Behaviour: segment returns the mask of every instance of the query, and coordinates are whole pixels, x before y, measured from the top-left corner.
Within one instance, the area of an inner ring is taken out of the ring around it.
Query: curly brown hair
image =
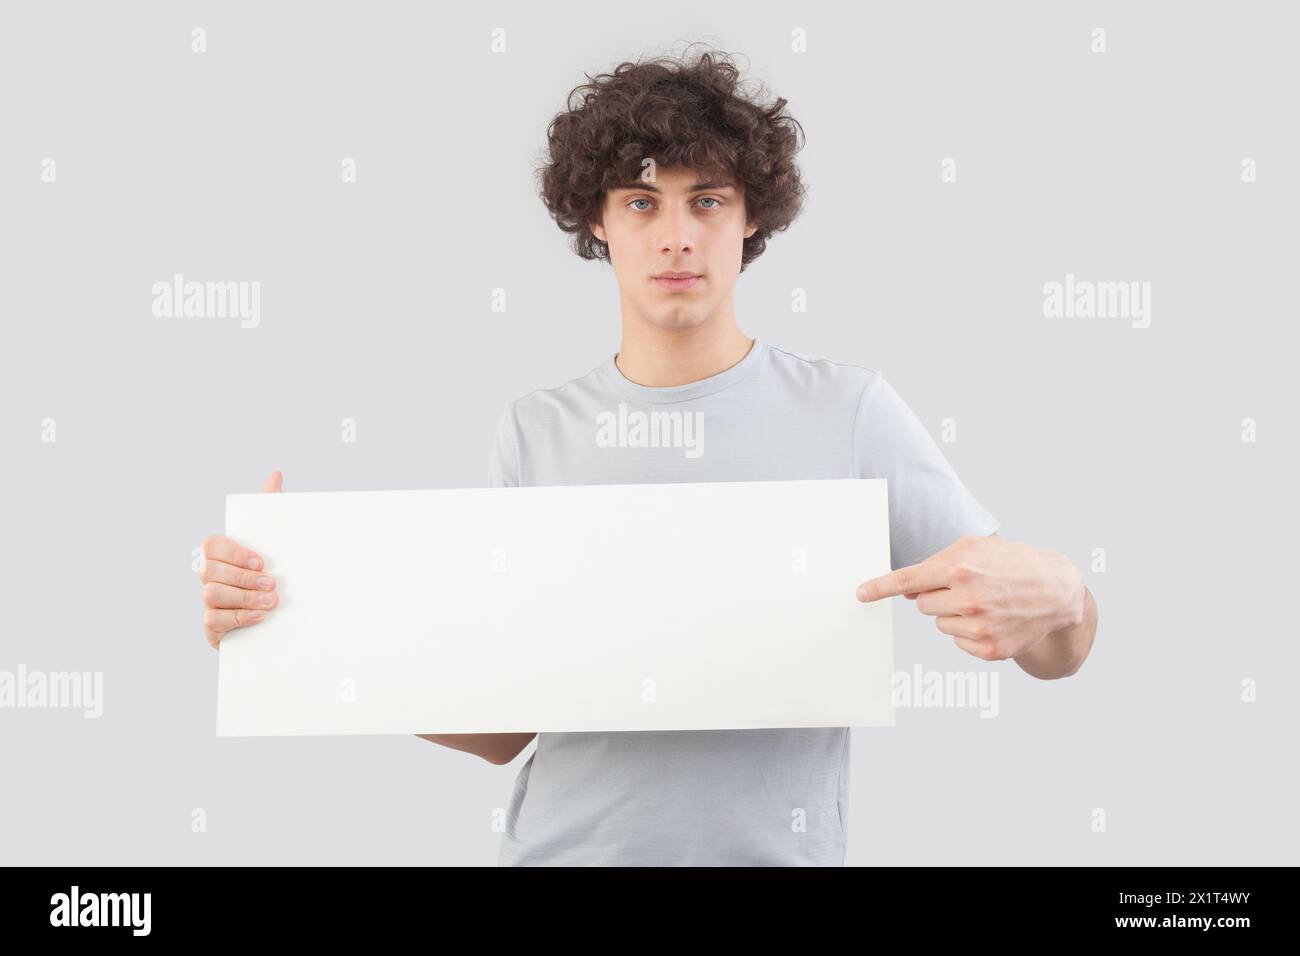
[[[741,271],[764,251],[768,237],[787,228],[799,214],[806,191],[794,156],[804,143],[802,126],[784,111],[787,100],[779,97],[768,106],[741,90],[740,73],[728,54],[707,50],[694,58],[663,56],[618,65],[611,73],[590,76],[567,96],[566,111],[555,116],[547,127],[548,156],[538,171],[540,196],[561,230],[574,234],[573,248],[582,259],[609,259],[608,245],[591,233],[590,222],[601,223],[605,192],[638,181],[646,157],[663,167],[685,166],[707,174],[729,174],[743,185],[747,222],[758,227],[743,243]]]

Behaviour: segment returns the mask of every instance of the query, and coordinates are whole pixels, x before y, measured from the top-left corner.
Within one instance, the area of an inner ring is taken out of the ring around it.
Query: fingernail
[[[275,598],[273,594],[268,593],[261,596],[259,603],[264,607],[271,607],[274,603]]]
[[[866,599],[866,590],[862,588],[859,588],[856,593],[857,593],[857,598],[861,601]]]
[[[256,556],[250,556],[248,560],[248,567],[252,570],[260,570],[262,566],[261,559]]]
[[[257,587],[264,589],[270,589],[272,586],[272,579],[268,576],[263,575],[258,577],[257,582]]]
[[[258,621],[262,619],[264,615],[263,611],[253,610],[248,615],[248,621]]]

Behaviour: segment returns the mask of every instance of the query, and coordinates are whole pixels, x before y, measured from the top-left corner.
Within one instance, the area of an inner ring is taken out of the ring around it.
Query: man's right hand
[[[213,535],[202,541],[203,567],[198,575],[203,583],[202,595],[205,608],[203,618],[204,632],[209,644],[216,649],[225,633],[235,628],[257,623],[278,603],[274,579],[264,572],[265,563],[260,556],[224,535]],[[264,484],[263,492],[281,492],[282,473],[275,470]]]

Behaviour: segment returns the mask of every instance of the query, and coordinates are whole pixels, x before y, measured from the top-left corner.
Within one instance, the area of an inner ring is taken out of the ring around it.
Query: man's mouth
[[[695,273],[676,271],[668,271],[654,276],[653,280],[662,288],[668,291],[684,291],[693,287],[702,277]]]

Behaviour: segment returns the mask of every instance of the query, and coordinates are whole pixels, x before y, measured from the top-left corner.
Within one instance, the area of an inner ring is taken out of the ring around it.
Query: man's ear
[[[593,220],[589,221],[588,226],[593,235],[600,241],[605,243],[609,242],[603,224],[603,215],[609,199],[609,193],[602,193],[597,207],[594,211],[594,216]]]
[[[755,222],[751,224],[748,224],[743,238],[748,239],[757,231],[758,226]]]

